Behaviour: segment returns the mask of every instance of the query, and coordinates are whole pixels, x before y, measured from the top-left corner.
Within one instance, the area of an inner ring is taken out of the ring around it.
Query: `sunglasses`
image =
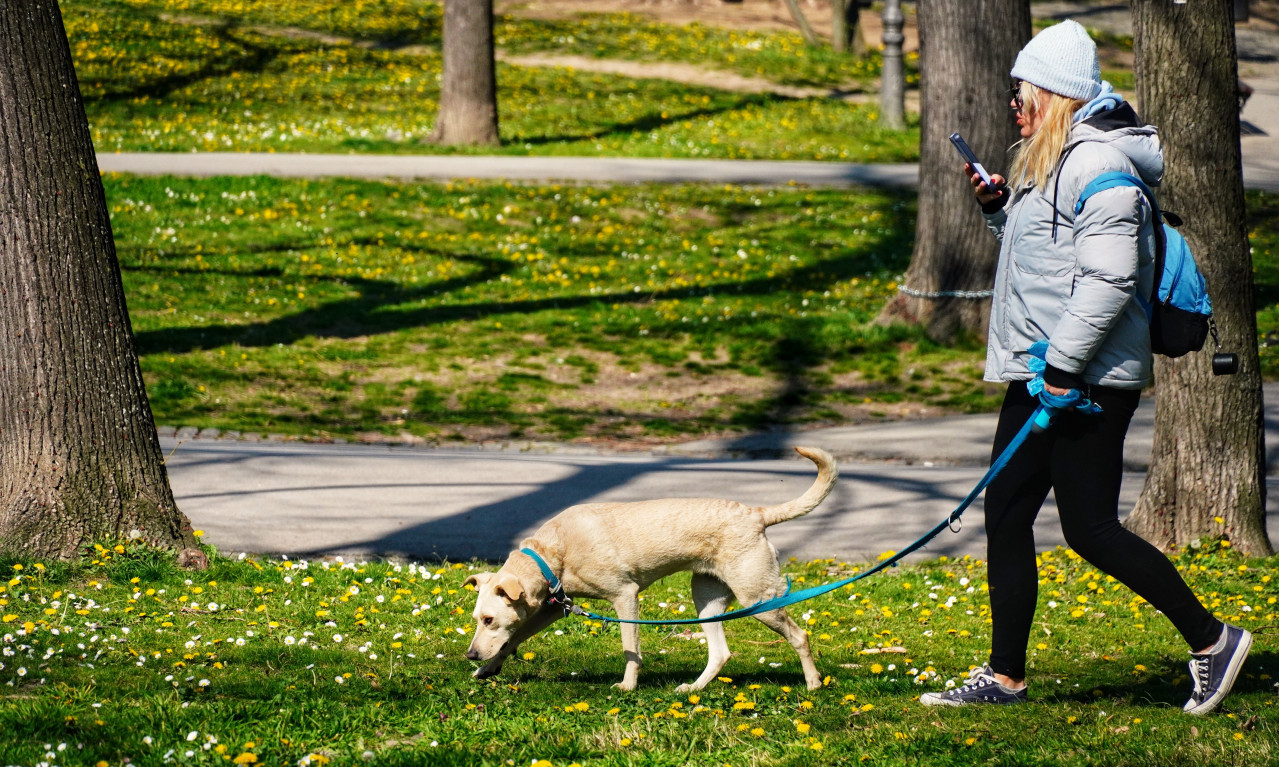
[[[1023,81],[1019,79],[1013,80],[1010,89],[1010,95],[1011,99],[1015,104],[1018,111],[1022,110],[1024,106],[1024,102],[1021,94]]]

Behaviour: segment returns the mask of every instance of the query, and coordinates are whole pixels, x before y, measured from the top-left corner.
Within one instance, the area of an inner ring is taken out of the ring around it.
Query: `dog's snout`
[[[469,660],[474,661],[478,661],[480,658],[479,654],[474,648],[466,650],[465,657]]]

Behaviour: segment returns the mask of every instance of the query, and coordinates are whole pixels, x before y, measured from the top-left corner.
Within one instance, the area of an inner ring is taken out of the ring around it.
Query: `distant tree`
[[[1237,93],[1237,56],[1232,18],[1232,0],[1204,0],[1181,4],[1166,0],[1147,0],[1133,4],[1137,95],[1143,119],[1159,127],[1166,169],[1160,193],[1161,207],[1186,214],[1183,230],[1207,279],[1224,348],[1240,354],[1240,373],[1216,378],[1209,367],[1213,347],[1177,360],[1156,360],[1156,419],[1152,461],[1140,499],[1125,524],[1160,547],[1183,546],[1202,536],[1227,535],[1238,549],[1256,556],[1273,552],[1265,526],[1265,476],[1264,431],[1252,269],[1245,216]]]
[[[500,143],[495,69],[493,0],[445,0],[443,20],[443,67],[440,102],[435,129],[429,141],[445,145],[496,145]]]
[[[805,16],[799,4],[799,0],[785,0],[791,14],[798,27],[801,34],[807,44],[811,46],[815,46],[820,45],[821,39],[812,28]]]
[[[866,53],[867,47],[860,28],[860,9],[864,3],[863,0],[831,0],[832,26],[832,47],[837,52],[846,52],[856,56],[860,56]]]
[[[0,155],[0,551],[66,559],[94,540],[141,538],[153,544],[198,552],[190,524],[174,502],[145,390],[129,320],[105,197],[58,4],[41,0],[4,0],[0,5]]]
[[[1008,150],[1019,136],[1010,103],[1009,73],[1017,53],[1031,37],[1031,19],[1028,0],[919,0],[916,13],[920,39],[921,134],[919,199],[914,252],[900,292],[883,310],[879,320],[923,325],[931,338],[945,343],[958,333],[983,334],[989,314],[989,299],[973,297],[991,289],[999,245],[986,228],[972,193],[961,172],[963,164],[947,137],[958,130],[990,172],[1002,171]]]

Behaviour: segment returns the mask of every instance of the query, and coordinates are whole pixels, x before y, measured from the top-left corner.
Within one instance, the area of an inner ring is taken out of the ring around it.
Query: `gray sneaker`
[[[926,693],[920,696],[920,702],[927,706],[959,706],[971,704],[1003,704],[1022,703],[1027,701],[1027,688],[1012,690],[1002,685],[995,679],[993,670],[988,666],[971,670],[966,683],[959,687],[939,693]]]
[[[1252,636],[1248,631],[1231,625],[1224,625],[1220,650],[1199,655],[1192,655],[1189,666],[1194,689],[1190,698],[1184,706],[1184,711],[1198,716],[1212,711],[1230,691],[1249,652],[1252,642]]]

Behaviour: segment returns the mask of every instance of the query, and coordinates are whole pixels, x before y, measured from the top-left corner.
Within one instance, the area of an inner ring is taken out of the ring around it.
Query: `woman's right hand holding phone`
[[[969,162],[964,164],[964,173],[968,177],[977,199],[981,204],[985,205],[996,200],[1002,195],[1006,182],[1005,178],[998,174],[991,174],[991,180],[994,184],[994,189],[987,185]]]

